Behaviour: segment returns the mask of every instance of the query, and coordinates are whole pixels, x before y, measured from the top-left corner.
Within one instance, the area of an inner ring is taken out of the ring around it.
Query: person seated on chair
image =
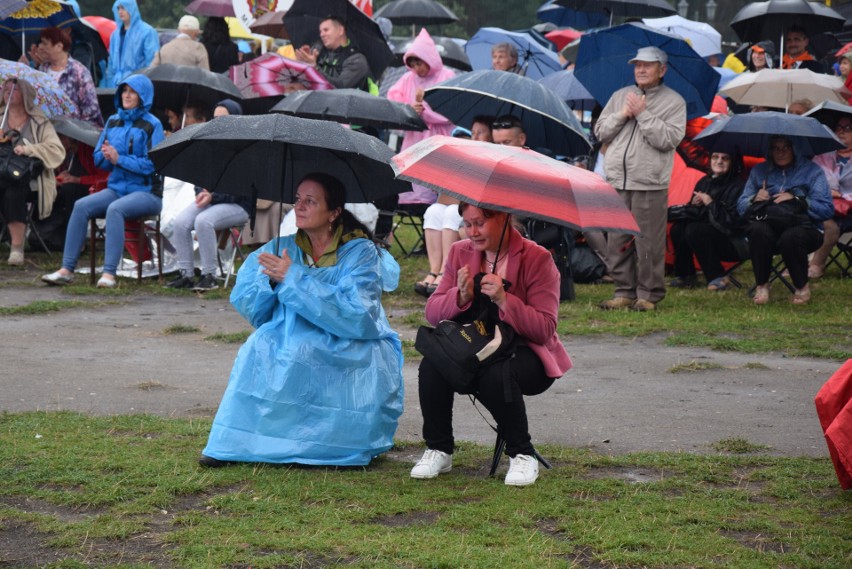
[[[15,155],[32,157],[41,161],[43,168],[39,175],[30,180],[22,180],[19,184],[5,183],[0,184],[0,210],[9,230],[11,249],[7,263],[14,266],[24,265],[24,243],[28,218],[28,203],[35,201],[35,218],[44,219],[50,215],[56,196],[56,184],[53,169],[61,165],[65,152],[52,124],[45,115],[40,106],[35,103],[36,92],[30,84],[23,80],[7,79],[2,86],[2,102],[0,114],[6,120],[0,125],[4,142],[9,142]]]
[[[538,465],[531,439],[523,397],[543,393],[573,365],[556,332],[560,292],[560,276],[549,251],[524,237],[512,226],[510,214],[476,207],[463,202],[459,206],[468,239],[454,243],[450,250],[443,279],[435,292],[426,302],[425,317],[433,326],[443,319],[470,322],[487,309],[492,322],[499,320],[512,327],[520,339],[514,356],[505,365],[510,366],[510,385],[505,385],[502,364],[479,371],[476,396],[493,416],[511,459],[505,482],[509,485],[528,485],[534,483],[538,475]],[[443,376],[441,366],[424,357],[419,367],[419,397],[423,418],[423,432],[427,450],[411,471],[411,477],[421,479],[433,478],[451,470],[454,445],[452,413],[455,390]]]
[[[724,152],[713,152],[710,157],[710,173],[697,182],[687,208],[691,214],[690,218],[673,221],[670,233],[675,258],[674,265],[675,278],[668,286],[678,288],[695,286],[696,271],[692,255],[696,257],[707,281],[707,290],[722,291],[731,285],[721,261],[741,261],[749,256],[742,228],[742,222],[737,210],[737,203],[745,185],[742,158]]]
[[[159,214],[162,207],[162,197],[154,192],[157,178],[154,166],[148,155],[149,149],[164,139],[162,124],[150,112],[154,91],[152,82],[144,75],[131,75],[116,89],[115,104],[119,111],[110,117],[101,135],[94,153],[95,165],[99,168],[110,172],[106,188],[76,202],[69,220],[61,269],[41,277],[44,282],[55,285],[64,285],[73,281],[75,268],[86,237],[87,224],[91,218],[105,217],[105,247],[103,273],[97,283],[98,288],[113,288],[117,285],[115,275],[124,249],[125,221]]]
[[[390,255],[372,240],[368,229],[344,208],[346,189],[338,179],[325,173],[311,173],[298,182],[295,198],[297,234],[275,239],[249,255],[241,267],[230,298],[234,308],[256,328],[238,354],[199,464],[213,468],[232,462],[294,463],[317,465],[368,465],[372,458],[390,450],[403,406],[402,346],[398,334],[391,329],[381,302],[382,291],[397,288],[399,267]]]
[[[746,232],[756,285],[753,301],[760,306],[769,302],[769,283],[773,256],[779,251],[789,272],[795,291],[792,298],[794,304],[806,304],[812,295],[808,285],[808,253],[815,251],[823,243],[823,221],[833,216],[834,208],[826,176],[820,167],[804,157],[804,153],[797,145],[798,139],[776,134],[770,138],[766,161],[753,167],[737,206],[738,213],[747,219]],[[779,224],[767,213],[755,212],[756,208],[766,208],[789,201],[785,208],[798,218],[794,221],[786,220]]]
[[[833,200],[846,200],[852,202],[852,164],[849,163],[852,156],[852,115],[845,115],[835,123],[834,131],[845,147],[839,150],[814,157],[813,161],[822,169],[826,176]],[[836,214],[832,219],[824,220],[824,237],[822,246],[813,254],[808,267],[808,279],[817,279],[823,276],[827,259],[839,240],[841,234],[852,231],[852,216],[848,215],[842,216]]]

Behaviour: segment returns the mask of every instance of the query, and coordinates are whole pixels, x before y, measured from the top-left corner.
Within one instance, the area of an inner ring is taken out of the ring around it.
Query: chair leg
[[[96,218],[89,219],[90,225],[89,254],[90,260],[90,285],[95,285],[96,248],[97,234]]]

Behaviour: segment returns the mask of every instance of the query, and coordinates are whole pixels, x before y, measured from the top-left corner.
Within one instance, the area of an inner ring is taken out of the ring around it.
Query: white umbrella
[[[816,103],[831,101],[846,104],[847,99],[852,93],[844,85],[843,80],[839,77],[816,73],[803,69],[790,70],[772,69],[765,69],[755,73],[743,73],[731,80],[719,91],[720,95],[728,97],[740,104],[779,108],[787,108],[790,103],[799,99],[808,99]]]
[[[668,17],[658,18],[646,18],[642,20],[648,26],[680,36],[689,42],[692,47],[702,58],[721,53],[721,34],[708,24],[700,22],[689,20],[678,15],[673,15]]]

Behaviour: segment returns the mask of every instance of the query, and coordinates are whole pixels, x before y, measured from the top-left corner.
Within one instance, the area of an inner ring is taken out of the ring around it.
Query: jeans
[[[162,208],[162,199],[148,192],[133,192],[121,197],[113,190],[108,188],[76,201],[68,225],[62,263],[62,267],[73,272],[75,268],[87,234],[88,222],[91,218],[105,217],[105,257],[103,269],[104,274],[115,275],[123,251],[125,238],[124,221],[159,214]]]
[[[217,267],[217,241],[215,231],[243,225],[248,221],[249,215],[243,207],[233,203],[221,203],[198,208],[195,204],[191,204],[180,212],[175,219],[172,241],[177,251],[179,270],[183,273],[191,273],[193,269],[193,255],[192,230],[195,229],[201,261],[201,274],[215,274]]]

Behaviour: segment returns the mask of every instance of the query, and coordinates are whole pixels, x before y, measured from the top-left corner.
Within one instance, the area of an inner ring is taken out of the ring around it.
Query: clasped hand
[[[499,306],[502,304],[506,296],[503,280],[499,275],[492,273],[487,273],[481,278],[480,289],[483,294],[490,298],[490,300]],[[472,300],[474,293],[474,281],[469,267],[465,266],[460,268],[457,274],[458,300],[458,306],[463,306]]]
[[[104,157],[114,165],[118,162],[119,155],[118,151],[106,140],[101,147],[101,151]]]
[[[645,95],[639,95],[633,92],[628,92],[626,96],[622,112],[629,118],[634,118],[643,112],[646,108]]]
[[[278,283],[283,282],[289,269],[292,264],[292,260],[289,255],[285,249],[279,257],[269,253],[261,253],[258,257],[258,261],[263,268],[264,266],[263,274],[267,275],[270,279]]]

